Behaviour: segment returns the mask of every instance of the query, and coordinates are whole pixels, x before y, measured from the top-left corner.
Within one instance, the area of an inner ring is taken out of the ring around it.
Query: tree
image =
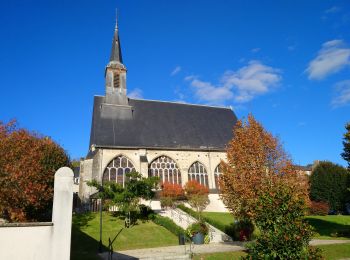
[[[187,182],[184,188],[186,196],[188,200],[188,202],[192,208],[195,208],[198,215],[199,221],[202,221],[202,212],[206,207],[209,203],[209,197],[208,199],[209,190],[208,188],[202,185],[196,181],[192,180]]]
[[[173,184],[168,182],[164,182],[162,186],[162,190],[160,194],[161,205],[165,207],[172,207],[176,201],[177,201],[184,198],[184,191],[181,185],[179,184]]]
[[[341,155],[346,162],[347,160],[348,166],[348,170],[350,170],[350,122],[348,123],[347,123],[345,127],[347,131],[344,135],[343,146],[344,146],[343,151],[343,153]]]
[[[99,198],[103,199],[106,203],[104,204],[108,207],[113,205],[118,207],[118,210],[124,214],[128,220],[129,224],[130,222],[135,219],[133,213],[139,210],[140,199],[150,200],[154,197],[155,193],[155,188],[159,181],[157,177],[145,178],[139,173],[137,172],[126,173],[128,181],[125,183],[124,187],[120,184],[111,181],[107,182],[102,185],[95,180],[88,182],[88,185],[97,188],[99,192]]]
[[[69,158],[65,151],[57,144],[49,138],[18,128],[16,121],[12,121],[6,124],[0,122],[0,185],[1,189],[0,196],[0,212],[3,212],[4,217],[11,221],[42,221],[51,219],[50,213],[52,208],[54,177],[55,172],[61,167],[66,166],[70,166]]]
[[[311,200],[319,202],[327,202],[329,205],[331,210],[340,211],[344,211],[345,204],[348,200],[349,194],[348,187],[350,179],[350,175],[348,171],[343,167],[339,165],[327,161],[323,161],[318,164],[314,169],[310,177],[310,194]]]
[[[256,241],[252,243],[249,254],[252,259],[266,259],[270,258],[279,259],[301,259],[308,251],[308,244],[312,234],[310,226],[305,222],[304,217],[309,203],[308,194],[308,185],[306,177],[298,174],[289,157],[284,151],[278,139],[264,129],[262,125],[255,120],[250,114],[247,121],[239,120],[234,129],[234,138],[230,141],[227,151],[227,163],[221,162],[223,173],[220,179],[221,194],[222,200],[238,221],[252,221],[260,230],[261,234]]]

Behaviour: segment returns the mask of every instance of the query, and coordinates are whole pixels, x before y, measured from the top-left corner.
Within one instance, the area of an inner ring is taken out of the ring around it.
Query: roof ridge
[[[128,98],[131,100],[147,101],[156,102],[167,103],[183,105],[195,106],[206,107],[216,108],[232,110],[232,108],[231,107],[217,106],[204,105],[200,104],[187,103],[172,101],[153,100],[142,99],[136,98]]]

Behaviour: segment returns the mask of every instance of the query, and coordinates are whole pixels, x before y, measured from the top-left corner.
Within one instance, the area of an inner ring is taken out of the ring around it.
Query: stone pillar
[[[52,254],[51,259],[56,260],[69,260],[70,258],[71,239],[72,217],[73,191],[73,172],[70,168],[66,167],[62,167],[55,173],[54,188],[53,212],[52,215],[53,228],[52,241]]]

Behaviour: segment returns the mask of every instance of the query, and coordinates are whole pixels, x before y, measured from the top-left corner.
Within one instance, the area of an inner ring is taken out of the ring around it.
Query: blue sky
[[[213,105],[232,106],[237,116],[241,119],[251,113],[270,131],[279,137],[296,163],[305,165],[315,160],[328,160],[345,165],[340,156],[345,123],[350,120],[350,1],[187,1],[147,1],[143,0],[113,1],[80,1],[1,1],[0,6],[0,69],[1,73],[0,120],[4,122],[16,117],[22,127],[50,136],[66,149],[72,158],[83,157],[88,151],[93,95],[104,95],[104,68],[109,58],[115,20],[115,7],[119,8],[119,24],[124,63],[128,67],[127,84],[129,95],[147,99],[175,101]]]

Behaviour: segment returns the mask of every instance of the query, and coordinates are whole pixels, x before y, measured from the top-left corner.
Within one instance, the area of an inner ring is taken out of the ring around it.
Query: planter
[[[194,244],[204,244],[204,234],[200,233],[195,233],[197,234],[193,235],[192,240]]]

